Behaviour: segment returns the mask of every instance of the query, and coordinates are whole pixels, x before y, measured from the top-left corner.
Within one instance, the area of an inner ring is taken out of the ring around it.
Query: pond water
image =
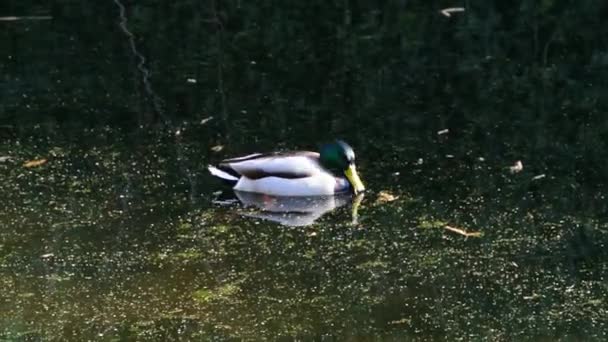
[[[320,1],[297,5],[186,1],[170,5],[154,1],[139,5],[108,1],[94,5],[67,1],[48,7],[27,2],[0,4],[0,74],[0,204],[0,340],[547,340],[605,340],[608,329],[608,274],[605,139],[608,132],[602,51],[565,34],[577,28],[590,40],[607,30],[586,5],[573,12],[557,2],[522,1],[518,10],[490,4],[445,16],[440,6],[425,2],[389,1],[371,4],[348,1],[332,4]],[[355,148],[359,172],[368,189],[363,197],[342,196],[309,203],[291,202],[293,213],[272,213],[277,201],[237,194],[207,173],[206,167],[224,158],[271,150],[310,149],[336,138],[343,138]]]

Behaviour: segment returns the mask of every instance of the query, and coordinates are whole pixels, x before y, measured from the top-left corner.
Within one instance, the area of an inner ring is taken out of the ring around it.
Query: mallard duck
[[[227,159],[221,162],[218,167],[210,166],[208,168],[211,174],[235,184],[234,189],[239,191],[259,193],[275,196],[312,196],[331,195],[351,191],[356,194],[366,190],[357,173],[355,165],[355,154],[352,148],[345,142],[339,140],[322,146],[319,153],[306,151],[284,152],[279,152],[264,154],[257,153],[237,158]]]

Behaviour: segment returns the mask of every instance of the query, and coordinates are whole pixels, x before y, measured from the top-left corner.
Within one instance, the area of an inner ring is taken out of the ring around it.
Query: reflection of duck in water
[[[252,207],[260,210],[244,213],[243,216],[273,221],[288,226],[303,226],[312,224],[319,218],[328,212],[350,203],[353,199],[348,193],[339,194],[334,196],[320,196],[308,197],[298,196],[294,197],[276,196],[272,196],[248,192],[234,191],[238,198],[246,207]],[[354,199],[353,206],[353,221],[356,221],[356,212],[364,194],[360,194]]]
[[[342,140],[325,145],[320,149],[320,153],[304,151],[292,152],[280,152],[265,154],[254,154],[238,158],[223,160],[218,167],[210,166],[208,168],[212,175],[234,183],[234,189],[243,192],[250,192],[275,196],[316,196],[331,195],[351,191],[356,194],[362,192],[365,188],[356,171],[355,164],[355,154],[351,147]]]

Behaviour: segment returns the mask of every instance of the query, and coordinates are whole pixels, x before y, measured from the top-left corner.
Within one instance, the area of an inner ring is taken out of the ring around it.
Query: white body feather
[[[324,173],[320,173],[310,177],[293,179],[289,179],[277,177],[266,177],[258,179],[250,179],[246,177],[241,177],[234,188],[235,190],[259,193],[275,196],[309,196],[332,195],[338,192],[345,191],[348,187],[348,183],[345,179],[337,178],[329,174]]]

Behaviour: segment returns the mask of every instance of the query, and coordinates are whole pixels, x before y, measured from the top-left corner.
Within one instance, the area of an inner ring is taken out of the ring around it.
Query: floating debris
[[[210,121],[214,119],[214,117],[212,116],[205,118],[201,120],[200,124],[203,125]]]
[[[411,323],[411,319],[407,318],[402,318],[402,319],[391,321],[388,323],[389,325],[404,324],[409,324]]]
[[[189,78],[185,81],[187,81],[187,83],[196,84],[197,82],[197,80],[193,78]]]
[[[533,181],[542,179],[546,177],[546,175],[544,174],[540,174],[535,176],[532,178]]]
[[[13,157],[8,156],[0,156],[0,162],[6,162],[14,158],[11,158]]]
[[[449,159],[455,158],[454,157],[454,155],[450,154],[445,155],[445,157]]]
[[[224,145],[217,145],[210,148],[210,150],[214,152],[219,152],[223,150],[224,149]]]
[[[513,173],[518,173],[522,171],[523,169],[523,163],[519,160],[517,161],[516,161],[514,165],[509,167],[510,172]]]
[[[481,237],[483,233],[479,232],[468,232],[462,229],[454,227],[447,225],[445,225],[444,228],[445,229],[459,234],[468,237]]]
[[[422,165],[424,163],[423,158],[419,158],[416,162],[415,164],[418,165]]]
[[[451,17],[451,14],[454,13],[458,13],[466,11],[464,7],[453,7],[451,8],[446,8],[441,10],[440,13],[447,17]]]
[[[37,167],[47,163],[47,159],[34,159],[36,160],[31,160],[24,163],[23,166],[24,167],[28,168]]]
[[[236,199],[231,199],[229,200],[213,200],[212,202],[213,204],[229,206],[240,202]]]
[[[443,135],[449,133],[449,129],[444,129],[439,131],[438,130],[437,135]]]

